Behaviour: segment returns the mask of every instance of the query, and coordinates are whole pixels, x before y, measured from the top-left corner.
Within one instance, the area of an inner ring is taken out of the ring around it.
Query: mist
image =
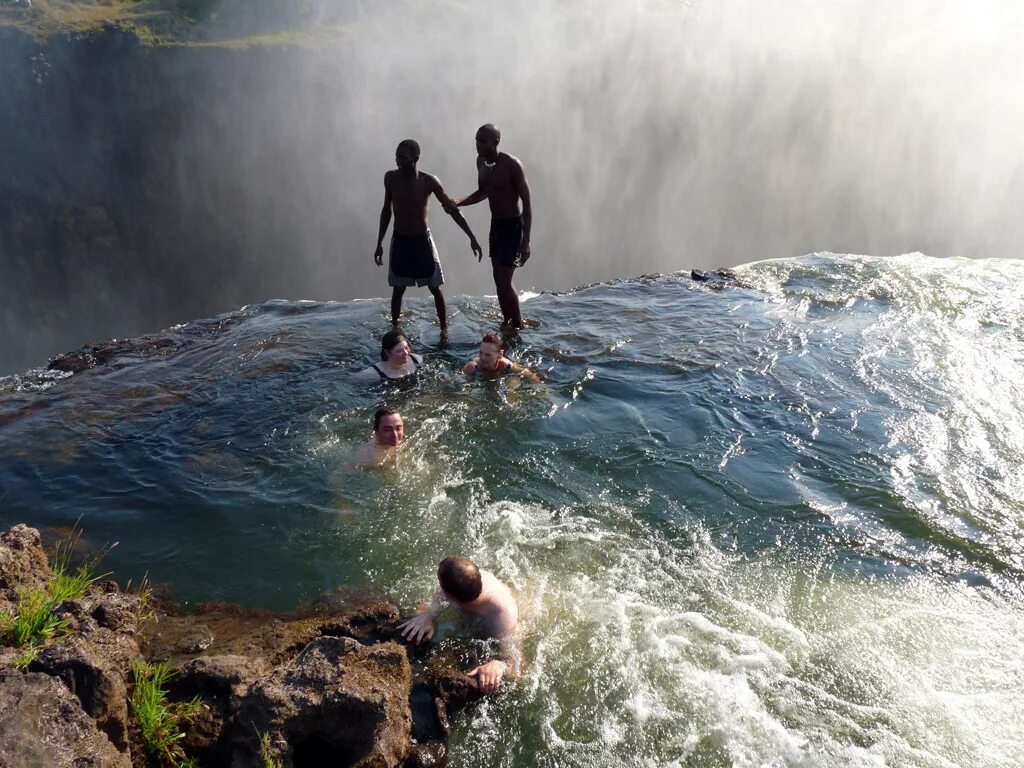
[[[104,204],[94,198],[136,190],[116,217],[121,267],[59,289],[35,269],[31,285],[8,286],[0,374],[22,369],[94,337],[135,335],[271,298],[337,300],[388,295],[385,270],[372,262],[384,184],[398,141],[410,137],[421,143],[420,169],[439,176],[450,196],[463,197],[476,188],[474,134],[480,123],[494,122],[504,131],[500,148],[524,162],[534,201],[533,257],[514,279],[519,289],[552,290],[650,273],[723,266],[821,251],[885,255],[919,251],[936,257],[1019,258],[1024,244],[1024,149],[1019,138],[1024,92],[1019,86],[1024,12],[1011,2],[717,2],[525,0],[496,4],[449,1],[384,3],[306,2],[275,16],[272,6],[225,0],[200,30],[208,37],[278,34],[239,48],[185,48],[146,56],[163,74],[157,100],[174,114],[127,165],[98,160],[104,193],[64,183],[77,205]],[[430,222],[444,265],[448,298],[494,293],[488,264],[472,259],[466,238],[434,202]],[[108,158],[118,136],[89,130],[67,130],[78,156]],[[463,211],[483,244],[490,219],[485,202]],[[128,221],[147,205],[162,210],[159,227]],[[4,268],[21,257],[10,238],[0,248]],[[39,325],[59,307],[61,322]],[[428,299],[426,291],[411,290],[407,300]]]

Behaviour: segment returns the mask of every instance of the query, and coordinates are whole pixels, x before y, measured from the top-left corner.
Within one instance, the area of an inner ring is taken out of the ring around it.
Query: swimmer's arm
[[[384,176],[385,195],[384,202],[381,210],[378,239],[374,255],[374,260],[377,265],[382,265],[383,261],[383,249],[382,244],[385,234],[390,223],[392,212],[392,194],[390,186],[390,171]]]
[[[468,676],[477,678],[481,691],[485,693],[493,693],[497,692],[503,679],[510,680],[515,680],[522,670],[522,656],[521,641],[519,633],[515,632],[500,639],[497,652],[494,659],[469,671]]]
[[[434,632],[433,620],[440,609],[445,595],[437,589],[428,604],[421,605],[416,616],[398,625],[403,637],[417,644],[432,639]]]
[[[516,374],[529,381],[536,383],[542,382],[542,377],[537,373],[528,368],[517,363],[512,363],[511,371]]]
[[[476,371],[478,362],[474,361],[467,364],[463,367],[462,372],[466,375],[473,375]]]

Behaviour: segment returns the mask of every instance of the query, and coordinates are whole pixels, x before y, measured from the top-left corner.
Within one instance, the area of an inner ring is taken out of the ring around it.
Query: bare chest
[[[498,162],[492,167],[487,165],[485,162],[481,162],[479,167],[478,176],[479,184],[480,188],[490,191],[502,190],[511,188],[512,179],[510,166],[506,163]]]
[[[420,204],[425,203],[430,194],[430,187],[428,181],[421,177],[414,180],[405,178],[397,174],[392,181],[392,196],[394,201],[399,204]]]

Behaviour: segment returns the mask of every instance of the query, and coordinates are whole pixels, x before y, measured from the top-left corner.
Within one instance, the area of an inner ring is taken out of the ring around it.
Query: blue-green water
[[[456,371],[499,319],[493,298],[457,300],[450,344],[439,351],[430,301],[413,294],[406,330],[427,371],[414,388],[366,388],[351,375],[374,360],[385,324],[383,300],[333,304],[274,302],[167,330],[163,352],[135,355],[69,378],[36,372],[0,380],[0,525],[80,526],[93,543],[120,542],[104,562],[119,578],[169,583],[182,601],[226,599],[283,610],[335,585],[371,582],[409,607],[431,589],[435,563],[446,554],[468,554],[519,590],[531,672],[517,689],[482,706],[458,724],[452,766],[1024,766],[1024,335],[1024,263],[820,255],[739,267],[744,286],[715,291],[680,274],[528,297],[526,313],[542,325],[525,333],[512,355],[544,373],[545,385],[467,381]],[[383,401],[405,414],[408,442],[391,470],[350,470],[353,447],[368,437],[371,412]]]

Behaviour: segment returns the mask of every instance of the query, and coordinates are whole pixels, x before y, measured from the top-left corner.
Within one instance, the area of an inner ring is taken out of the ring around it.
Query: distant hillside
[[[219,44],[233,46],[265,43],[288,44],[322,37],[327,26],[350,22],[358,12],[358,4],[327,4],[313,0],[0,0],[0,29],[16,29],[41,42],[57,35],[84,35],[111,28],[134,33],[144,44],[152,46],[173,45]]]

